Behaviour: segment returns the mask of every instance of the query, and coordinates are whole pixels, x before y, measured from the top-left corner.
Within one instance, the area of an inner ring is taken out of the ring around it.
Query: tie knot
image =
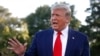
[[[58,31],[57,34],[60,35],[62,34],[61,31]]]

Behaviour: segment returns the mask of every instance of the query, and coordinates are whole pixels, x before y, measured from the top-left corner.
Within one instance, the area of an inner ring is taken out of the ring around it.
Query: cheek
[[[59,23],[59,27],[63,27],[66,23],[66,21],[62,20],[60,20]]]
[[[65,19],[65,21],[64,19],[65,23],[69,23],[69,19]]]
[[[59,21],[63,24],[64,24],[68,22],[68,20],[64,19],[63,19]]]

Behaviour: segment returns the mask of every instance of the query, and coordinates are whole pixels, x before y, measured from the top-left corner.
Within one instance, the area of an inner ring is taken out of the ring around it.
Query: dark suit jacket
[[[32,43],[29,49],[26,51],[25,56],[53,56],[53,47],[52,49],[53,45],[53,34],[54,30],[53,29],[50,29],[46,30],[36,33],[34,39],[33,37]],[[89,56],[89,46],[87,38],[85,35],[79,32],[69,29],[68,34],[68,42],[66,47],[65,56]]]

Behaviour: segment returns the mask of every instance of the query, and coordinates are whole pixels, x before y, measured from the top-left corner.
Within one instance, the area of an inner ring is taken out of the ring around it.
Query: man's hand
[[[15,52],[13,53],[15,53],[19,56],[23,56],[25,52],[27,44],[26,42],[24,45],[17,40],[16,38],[12,38],[11,40],[10,38],[8,44],[12,47],[9,47],[7,48],[11,50]]]

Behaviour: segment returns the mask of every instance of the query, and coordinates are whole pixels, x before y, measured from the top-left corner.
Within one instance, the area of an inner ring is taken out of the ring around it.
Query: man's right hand
[[[9,39],[8,44],[12,47],[9,47],[7,48],[13,51],[15,51],[13,52],[19,56],[23,56],[25,52],[27,44],[26,42],[24,45],[17,40],[16,38],[11,38],[13,39]]]

